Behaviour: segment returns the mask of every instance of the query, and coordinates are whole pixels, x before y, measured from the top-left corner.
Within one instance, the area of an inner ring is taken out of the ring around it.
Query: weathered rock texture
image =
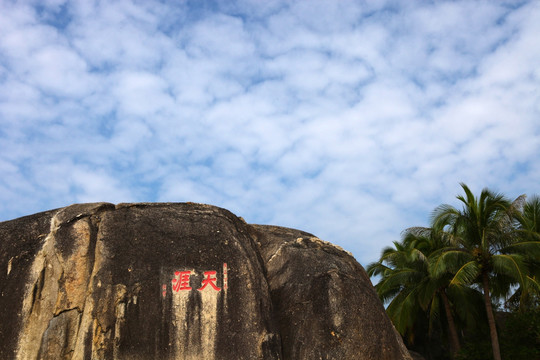
[[[201,204],[118,204],[99,203],[75,205],[0,223],[0,310],[0,359],[280,359],[411,359],[387,317],[365,272],[350,254],[307,233],[273,226],[249,225],[226,210]]]

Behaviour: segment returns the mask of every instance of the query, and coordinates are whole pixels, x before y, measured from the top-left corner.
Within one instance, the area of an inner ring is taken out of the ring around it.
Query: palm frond
[[[468,286],[452,286],[447,289],[448,298],[452,299],[454,309],[458,318],[463,323],[469,326],[475,327],[483,316],[485,316],[485,311],[482,311],[483,307],[483,295],[477,290]]]
[[[400,269],[395,271],[394,271],[388,276],[383,278],[376,287],[377,291],[383,294],[387,291],[393,289],[400,287],[405,287],[409,284],[415,284],[422,275],[413,269]]]
[[[430,272],[434,277],[438,277],[445,273],[449,272],[451,273],[458,269],[461,264],[471,258],[470,254],[462,249],[452,248],[447,248],[445,249],[441,249],[433,254],[434,255],[430,258],[430,262],[429,266]]]
[[[503,274],[512,278],[521,284],[525,284],[527,270],[522,256],[518,254],[497,254],[492,257],[493,268],[497,273]]]
[[[527,276],[528,287],[538,294],[540,295],[540,281],[535,277]]]
[[[467,285],[473,283],[477,278],[480,273],[480,269],[476,261],[469,261],[462,266],[455,274],[450,283],[452,285]]]
[[[380,262],[373,262],[369,264],[368,264],[366,268],[366,270],[367,274],[371,277],[382,275],[386,272],[388,272],[392,270],[393,269],[385,265]]]
[[[394,298],[387,308],[386,311],[399,333],[403,335],[413,326],[415,317],[418,310],[417,304],[415,301],[416,295],[414,291],[404,291]]]
[[[534,195],[525,203],[520,217],[518,217],[518,221],[522,230],[526,230],[533,233],[540,233],[540,196]]]
[[[435,208],[431,214],[430,218],[430,222],[431,226],[434,231],[443,231],[446,227],[451,227],[455,224],[456,220],[460,215],[459,210],[452,206],[447,204],[442,204]]]
[[[500,252],[504,254],[513,253],[518,253],[522,254],[536,257],[540,257],[540,241],[522,241],[507,246],[501,249],[500,248]]]

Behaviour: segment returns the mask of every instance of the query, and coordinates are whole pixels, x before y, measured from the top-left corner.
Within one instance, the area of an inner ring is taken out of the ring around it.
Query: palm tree
[[[497,294],[508,292],[512,284],[527,284],[527,269],[525,265],[525,257],[520,252],[525,246],[519,245],[520,239],[516,234],[515,227],[515,219],[520,210],[524,200],[524,195],[511,202],[501,194],[495,193],[487,189],[483,189],[479,198],[475,197],[469,188],[461,183],[465,196],[456,196],[463,204],[461,211],[450,205],[442,205],[436,208],[432,215],[432,227],[441,231],[446,229],[451,235],[451,245],[438,251],[433,257],[430,268],[434,276],[451,271],[454,275],[449,284],[454,285],[469,285],[477,282],[483,291],[484,301],[490,332],[494,360],[501,360],[500,351],[490,289],[497,289]],[[530,249],[537,247],[540,249],[540,243],[533,242],[526,247]]]
[[[454,356],[460,349],[460,343],[449,296],[448,287],[451,278],[445,274],[436,278],[429,273],[429,255],[435,251],[449,245],[445,241],[445,237],[435,233],[429,228],[408,228],[403,235],[402,242],[394,242],[394,247],[388,247],[383,250],[380,260],[368,265],[367,271],[370,276],[381,276],[380,282],[374,286],[383,302],[390,302],[387,308],[387,313],[400,333],[412,340],[416,323],[420,317],[427,316],[430,334],[434,322],[438,319],[442,306],[447,320],[449,341]],[[463,292],[453,291],[452,296],[460,295],[464,299]]]

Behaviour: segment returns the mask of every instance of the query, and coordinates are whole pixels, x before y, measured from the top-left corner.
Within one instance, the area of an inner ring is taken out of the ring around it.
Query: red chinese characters
[[[218,273],[214,270],[204,271],[202,280],[201,285],[197,290],[202,291],[208,288],[208,289],[219,292],[223,289],[226,290],[228,287],[228,273],[227,264],[224,262],[223,267],[222,288],[218,286]],[[183,271],[175,271],[174,276],[171,282],[173,292],[188,291],[192,290],[191,283],[191,277],[195,272],[188,270]],[[166,295],[166,285],[162,285],[162,294],[164,298]]]

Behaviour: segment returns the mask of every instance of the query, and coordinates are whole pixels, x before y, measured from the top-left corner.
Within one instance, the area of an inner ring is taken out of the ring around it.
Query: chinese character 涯
[[[190,279],[191,271],[176,271],[175,274],[178,278],[174,278],[172,281],[173,286],[173,290],[177,292],[181,290],[189,290],[193,289],[189,286],[190,284]]]

